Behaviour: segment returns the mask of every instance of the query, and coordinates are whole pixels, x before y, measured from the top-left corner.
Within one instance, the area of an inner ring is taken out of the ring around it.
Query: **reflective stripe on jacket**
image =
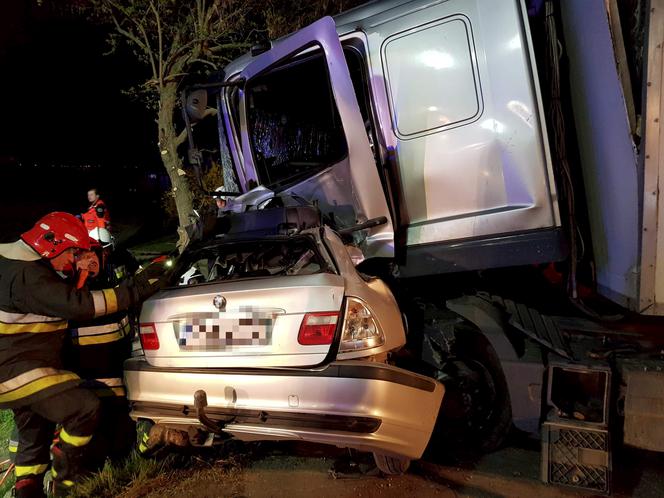
[[[65,355],[67,367],[78,373],[84,380],[84,387],[92,389],[99,397],[110,396],[124,396],[125,392],[122,380],[123,372],[123,363],[131,354],[131,344],[132,332],[130,320],[125,312],[98,318],[91,321],[79,324],[74,324],[70,330],[71,342]]]
[[[69,320],[85,321],[122,309],[127,309],[135,298],[130,288],[124,285],[115,288],[97,291],[77,290],[58,276],[49,263],[41,260],[29,261],[7,258],[0,255],[0,409],[11,408],[28,405],[79,384],[79,376],[63,368],[62,353]]]
[[[131,331],[128,317],[124,316],[119,322],[115,321],[111,323],[100,325],[82,326],[70,329],[73,344],[80,346],[87,346],[99,344],[104,344],[118,341],[128,335]]]

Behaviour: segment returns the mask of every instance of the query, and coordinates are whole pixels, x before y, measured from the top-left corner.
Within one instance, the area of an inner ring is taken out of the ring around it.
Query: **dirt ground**
[[[202,462],[199,468],[185,470],[129,488],[122,498],[184,498],[251,497],[261,498],[276,497],[301,498],[410,497],[501,497],[520,498],[586,497],[594,494],[545,485],[539,482],[539,452],[535,443],[525,447],[512,446],[473,462],[461,464],[442,464],[426,458],[413,464],[408,474],[400,477],[381,477],[371,463],[370,457],[323,446],[300,444],[271,444],[258,447],[251,445],[242,446],[235,450],[243,453],[243,448],[251,455],[238,464],[228,466],[226,462]],[[664,459],[661,455],[638,452],[631,452],[614,459],[614,497],[664,498]]]

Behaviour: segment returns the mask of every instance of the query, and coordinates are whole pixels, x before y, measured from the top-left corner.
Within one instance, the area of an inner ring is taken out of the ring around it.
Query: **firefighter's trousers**
[[[43,477],[50,464],[50,452],[56,424],[61,426],[59,437],[52,449],[53,455],[52,472],[56,489],[66,489],[73,486],[82,463],[82,458],[98,422],[99,412],[99,401],[95,394],[84,388],[72,388],[29,405],[13,409],[15,422],[18,432],[18,445],[15,462],[16,486],[16,497],[43,497]]]

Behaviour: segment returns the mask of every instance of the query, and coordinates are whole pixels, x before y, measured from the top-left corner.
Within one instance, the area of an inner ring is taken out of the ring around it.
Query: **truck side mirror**
[[[191,123],[195,123],[201,121],[205,116],[205,112],[207,108],[208,94],[206,89],[198,89],[190,92],[186,95],[185,102],[185,111]]]

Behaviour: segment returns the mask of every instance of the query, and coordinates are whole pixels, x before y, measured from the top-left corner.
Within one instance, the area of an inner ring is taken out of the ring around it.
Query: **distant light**
[[[171,267],[173,266],[173,261],[169,259],[165,262],[165,266],[170,268]]]
[[[433,112],[437,111],[438,109],[438,107],[434,106],[429,106],[427,109],[428,111]]]
[[[443,52],[436,50],[426,50],[420,54],[418,58],[420,62],[427,66],[431,67],[438,70],[448,68],[454,66],[454,59],[449,53]]]

